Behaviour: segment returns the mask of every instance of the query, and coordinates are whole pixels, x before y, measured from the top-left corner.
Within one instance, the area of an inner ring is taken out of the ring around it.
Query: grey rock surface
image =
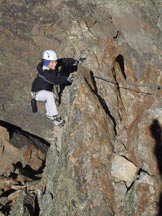
[[[161,0],[122,0],[93,0],[73,1],[69,0],[61,1],[54,0],[40,1],[31,1],[8,0],[0,2],[0,31],[1,35],[0,48],[0,72],[1,76],[0,93],[0,123],[11,124],[33,135],[40,137],[51,144],[47,154],[44,171],[39,182],[31,182],[28,186],[32,194],[33,204],[31,209],[36,209],[37,214],[43,216],[54,215],[65,216],[95,215],[140,216],[153,216],[162,214],[161,201],[161,181],[162,169],[161,154],[162,150],[161,145],[162,110],[161,112],[162,86],[162,4]],[[59,57],[71,57],[77,59],[81,57],[87,57],[86,61],[74,72],[75,78],[73,84],[64,90],[61,104],[58,108],[66,123],[63,129],[56,129],[49,121],[45,119],[44,104],[38,103],[38,113],[32,114],[30,104],[30,91],[32,81],[36,75],[36,65],[41,60],[43,49],[55,49]],[[132,184],[128,186],[123,180],[117,181],[111,173],[113,156],[125,158],[126,162],[134,164],[138,171],[133,177]],[[27,200],[26,192],[23,188],[24,193],[13,194],[15,206],[11,211],[11,215],[15,216],[21,208],[21,214],[27,216],[33,214],[23,205],[31,206],[31,199]],[[21,144],[21,136],[11,138],[15,146]],[[0,210],[3,214],[3,201],[9,198],[0,197]]]

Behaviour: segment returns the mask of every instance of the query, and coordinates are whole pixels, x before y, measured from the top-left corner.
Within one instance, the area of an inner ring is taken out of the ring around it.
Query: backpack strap
[[[37,75],[47,82],[54,85],[54,83],[50,81],[43,76],[39,74]]]

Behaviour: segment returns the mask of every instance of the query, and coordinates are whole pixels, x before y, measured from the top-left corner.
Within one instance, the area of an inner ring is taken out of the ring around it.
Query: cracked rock
[[[113,176],[120,181],[121,179],[121,181],[125,181],[127,186],[129,187],[131,185],[135,178],[138,171],[138,167],[137,167],[132,163],[125,158],[121,156],[115,155],[112,161],[112,165],[111,172],[112,176]]]

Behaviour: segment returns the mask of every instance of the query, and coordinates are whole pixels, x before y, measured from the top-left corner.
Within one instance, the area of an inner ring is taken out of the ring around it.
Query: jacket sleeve
[[[58,76],[54,74],[56,73],[57,75],[57,71],[49,73],[48,72],[46,73],[45,71],[44,76],[46,79],[46,81],[52,84],[57,84],[55,85],[62,84],[66,84],[67,85],[71,83],[66,79],[69,77],[63,76]]]
[[[77,61],[75,59],[71,58],[61,58],[57,60],[57,66],[60,67],[60,66],[64,67],[73,66],[73,64]]]
[[[55,78],[54,76],[53,83],[57,85],[60,84],[72,84],[66,79],[69,77],[63,76],[56,76]]]

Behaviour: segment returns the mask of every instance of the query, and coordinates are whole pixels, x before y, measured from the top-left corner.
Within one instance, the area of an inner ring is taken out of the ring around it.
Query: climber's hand
[[[85,57],[81,57],[83,58],[79,58],[78,60],[74,60],[76,61],[72,64],[75,65],[79,65],[83,63],[86,59]]]
[[[74,77],[71,73],[67,79],[67,82],[68,80],[71,84],[73,82],[74,78]]]
[[[80,58],[79,58],[78,62],[79,60],[79,64],[81,64],[87,59],[84,57]]]

